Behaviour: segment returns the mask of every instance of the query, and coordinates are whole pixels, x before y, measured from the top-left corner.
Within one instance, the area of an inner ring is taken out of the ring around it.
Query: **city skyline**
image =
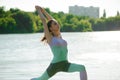
[[[59,0],[33,0],[35,1],[31,0],[17,0],[19,1],[15,0],[0,0],[0,6],[4,6],[6,10],[9,10],[11,8],[17,8],[21,10],[28,11],[35,11],[35,5],[39,5],[43,7],[48,8],[53,12],[57,12],[62,11],[65,13],[69,13],[69,6],[73,6],[75,5],[87,7],[91,6],[95,7],[99,7],[100,9],[100,18],[103,14],[103,10],[105,9],[107,14],[106,13],[107,17],[114,16],[118,15],[117,14],[117,10],[118,11],[120,12],[120,4],[119,6],[120,1],[118,0],[83,0],[85,1],[81,0],[73,0],[75,1],[71,0],[67,0],[63,1]]]

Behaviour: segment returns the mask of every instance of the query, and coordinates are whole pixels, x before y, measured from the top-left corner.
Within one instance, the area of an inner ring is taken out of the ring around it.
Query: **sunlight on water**
[[[119,41],[120,43],[120,37],[119,36],[120,32],[118,31],[114,32],[116,31],[110,31],[109,33],[107,32],[101,32],[103,33],[99,32],[96,32],[96,34],[92,35],[95,39],[95,40],[102,41],[110,41],[108,40],[113,41]]]
[[[80,58],[88,58],[89,60],[89,58],[98,60],[107,61],[120,61],[120,54],[118,53],[98,53],[100,54],[94,53],[95,54],[91,53],[89,54],[80,55]],[[106,58],[106,56],[107,56],[107,57]]]

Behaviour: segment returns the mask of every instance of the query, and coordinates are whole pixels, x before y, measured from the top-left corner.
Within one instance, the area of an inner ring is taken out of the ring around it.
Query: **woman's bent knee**
[[[83,65],[78,64],[74,64],[72,63],[69,68],[70,73],[71,72],[80,71],[85,71],[85,66]]]
[[[86,70],[84,65],[80,65],[81,70],[80,68],[81,71],[85,71]]]

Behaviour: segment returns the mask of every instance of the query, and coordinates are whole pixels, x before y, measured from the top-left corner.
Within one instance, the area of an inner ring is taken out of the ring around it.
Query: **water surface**
[[[88,73],[88,80],[119,80],[120,78],[120,36],[119,38],[120,31],[112,31],[106,32],[108,31],[104,32],[93,32],[73,33],[62,33],[63,38],[68,42],[69,57],[68,55],[69,61],[70,61],[74,63],[83,64],[85,65]],[[39,76],[45,71],[49,64],[52,59],[52,54],[50,49],[48,45],[44,43],[40,42],[40,38],[42,38],[43,34],[41,33],[36,33],[34,34],[4,34],[0,35],[0,80],[30,80],[30,78]],[[72,73],[67,73],[62,72],[58,73],[53,77],[48,80],[80,80],[79,78],[79,74],[78,72]]]

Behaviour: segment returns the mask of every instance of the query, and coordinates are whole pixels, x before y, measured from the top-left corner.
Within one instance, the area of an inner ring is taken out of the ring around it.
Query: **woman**
[[[43,37],[42,41],[46,41],[49,45],[51,49],[54,56],[52,61],[48,68],[47,69],[40,77],[36,78],[32,78],[31,80],[47,80],[57,73],[58,72],[62,71],[67,72],[80,72],[80,80],[87,80],[87,75],[84,65],[81,65],[68,62],[67,55],[68,50],[67,47],[67,43],[62,37],[60,33],[60,26],[57,21],[50,16],[44,9],[38,6],[35,6],[35,7],[38,12],[43,24],[44,28],[45,37]],[[47,24],[46,21],[46,19],[45,18],[49,19],[48,20]]]

